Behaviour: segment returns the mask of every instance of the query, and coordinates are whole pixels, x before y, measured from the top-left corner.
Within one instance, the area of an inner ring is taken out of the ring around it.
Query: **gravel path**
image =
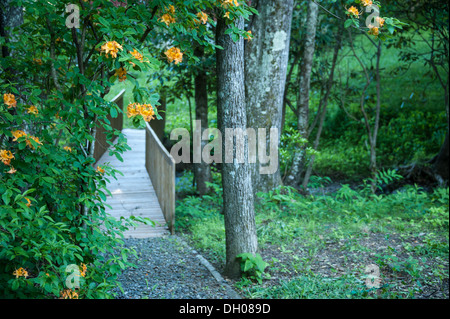
[[[117,288],[117,299],[236,299],[241,298],[227,284],[206,260],[177,236],[170,236],[161,238],[137,239],[125,239],[125,247],[134,249],[139,257],[130,256],[130,261],[135,264],[138,268],[129,268],[119,277],[124,293]]]

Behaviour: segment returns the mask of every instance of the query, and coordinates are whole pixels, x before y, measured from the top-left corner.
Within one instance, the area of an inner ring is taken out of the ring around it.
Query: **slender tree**
[[[225,228],[226,236],[226,257],[225,274],[230,277],[238,277],[240,273],[240,265],[236,257],[239,253],[257,253],[257,243],[251,174],[248,162],[238,163],[227,163],[223,160],[222,171]],[[244,40],[241,36],[235,43],[230,35],[225,33],[228,28],[224,19],[219,17],[217,22],[216,35],[216,43],[224,49],[217,51],[217,85],[218,107],[218,123],[219,129],[222,133],[222,141],[223,157],[225,157],[225,128],[234,129],[239,128],[245,130],[247,126],[247,117],[245,105],[244,74]],[[242,30],[244,26],[244,18],[235,19],[234,26]],[[248,150],[246,142],[244,148]]]
[[[267,128],[266,142],[267,140],[266,150],[269,149],[269,128],[278,128],[278,141],[281,133],[282,113],[290,41],[292,14],[294,1],[290,0],[273,1],[269,0],[258,0],[257,5],[258,15],[254,15],[250,28],[254,36],[252,40],[247,42],[245,48],[245,86],[248,127],[254,129]],[[251,165],[254,192],[271,190],[281,184],[281,178],[279,168],[272,174],[260,174],[261,163],[257,160],[255,165]]]
[[[319,7],[314,1],[310,0],[308,6],[306,33],[304,40],[304,47],[299,80],[299,86],[297,107],[298,123],[298,130],[302,137],[306,138],[308,133],[309,107],[309,98],[311,77],[311,73],[315,48],[316,31],[318,18]],[[300,147],[294,155],[293,163],[290,171],[285,180],[286,184],[293,186],[297,186],[300,181],[300,173],[303,163],[305,152],[304,147]]]
[[[198,133],[203,135],[203,131],[208,128],[208,102],[207,79],[206,69],[201,64],[194,77],[195,95],[195,118],[201,125],[202,130]],[[212,181],[211,172],[211,168],[209,164],[204,162],[201,156],[197,156],[201,159],[201,163],[194,163],[194,173],[199,195],[205,195],[209,190],[207,183]],[[202,58],[204,55],[204,49],[200,47],[193,52],[197,57]],[[207,140],[203,140],[200,135],[201,145],[201,150],[208,142]]]

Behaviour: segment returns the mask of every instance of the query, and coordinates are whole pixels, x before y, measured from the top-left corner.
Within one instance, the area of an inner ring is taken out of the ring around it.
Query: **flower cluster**
[[[181,63],[183,58],[183,54],[180,50],[180,49],[176,47],[171,47],[173,48],[168,49],[165,53],[169,62],[169,63],[173,62],[176,64]]]
[[[25,278],[29,276],[27,271],[24,268],[20,267],[20,268],[15,270],[12,274],[16,276],[16,278],[22,277],[26,277]]]
[[[197,23],[206,24],[208,20],[208,15],[205,13],[201,11],[202,12],[198,12],[196,16],[200,19],[198,20],[194,20],[196,24]]]
[[[374,36],[378,36],[380,32],[379,28],[382,28],[385,22],[385,19],[378,16],[376,17],[375,18],[375,25],[370,24],[367,26],[369,29],[368,33]],[[347,10],[346,14],[352,17],[358,18],[360,14],[359,10],[356,7],[352,6]],[[372,0],[361,0],[359,1],[358,1],[362,6],[366,7],[374,5]]]
[[[352,6],[347,10],[348,14],[358,17],[359,16],[359,12],[357,8],[353,6]]]
[[[170,5],[169,8],[166,8],[167,13],[164,14],[159,20],[166,24],[168,27],[171,23],[175,23],[176,21],[175,17],[173,16],[175,13],[175,7],[172,5]]]
[[[11,159],[13,159],[15,158],[11,151],[7,150],[0,150],[0,161],[4,163],[5,165],[9,166],[11,161]]]
[[[129,118],[141,115],[146,122],[150,122],[154,117],[155,113],[152,105],[148,104],[147,104],[132,103],[128,105],[127,111],[127,115]]]
[[[79,268],[80,268],[80,275],[83,277],[87,276],[86,275],[87,267],[84,263],[82,263]]]
[[[38,137],[32,136],[25,133],[24,131],[20,130],[15,130],[17,131],[12,131],[13,139],[13,141],[18,141],[18,139],[22,137],[26,137],[25,141],[27,146],[31,148],[31,149],[35,149],[30,140],[32,140],[37,143],[37,144],[42,145],[42,143],[39,139]]]
[[[14,95],[9,93],[5,93],[3,96],[4,102],[4,104],[6,104],[8,108],[15,107],[17,106],[17,103]]]
[[[31,105],[28,109],[27,107],[27,112],[30,114],[38,115],[39,112],[38,111],[37,107],[33,105]]]
[[[121,82],[122,82],[126,80],[127,78],[126,76],[127,72],[125,68],[122,67],[118,69],[117,68],[114,75],[118,77],[120,83]]]
[[[61,292],[61,295],[60,299],[78,299],[78,293],[70,289],[66,289]]]
[[[123,47],[115,41],[108,41],[110,42],[106,42],[105,44],[101,46],[101,52],[105,53],[105,55],[107,58],[109,54],[112,58],[116,58],[117,57],[118,49],[123,50]]]
[[[235,7],[239,6],[239,4],[237,0],[222,0],[221,3],[224,8],[228,8],[230,6],[235,6]]]

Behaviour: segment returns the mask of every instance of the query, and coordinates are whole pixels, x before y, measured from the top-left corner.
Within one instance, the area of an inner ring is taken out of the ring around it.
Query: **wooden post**
[[[175,160],[165,148],[149,124],[146,122],[146,138],[145,165],[155,191],[166,222],[172,235],[174,234],[175,216]]]

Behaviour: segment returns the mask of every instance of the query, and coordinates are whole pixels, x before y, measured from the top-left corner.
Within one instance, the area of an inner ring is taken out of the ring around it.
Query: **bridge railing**
[[[156,193],[161,208],[165,219],[171,233],[174,234],[175,216],[175,160],[162,144],[154,131],[148,123],[146,123],[146,148],[145,165]]]
[[[96,130],[93,156],[96,162],[98,161],[110,146],[107,142],[113,142],[117,136],[113,135],[112,139],[107,139],[107,133],[103,126],[99,126]],[[123,126],[123,114],[119,113],[117,117],[112,119],[111,114],[107,117],[111,124],[113,128],[118,130],[122,130]],[[125,89],[122,90],[110,101],[117,104],[119,108],[123,110]]]

